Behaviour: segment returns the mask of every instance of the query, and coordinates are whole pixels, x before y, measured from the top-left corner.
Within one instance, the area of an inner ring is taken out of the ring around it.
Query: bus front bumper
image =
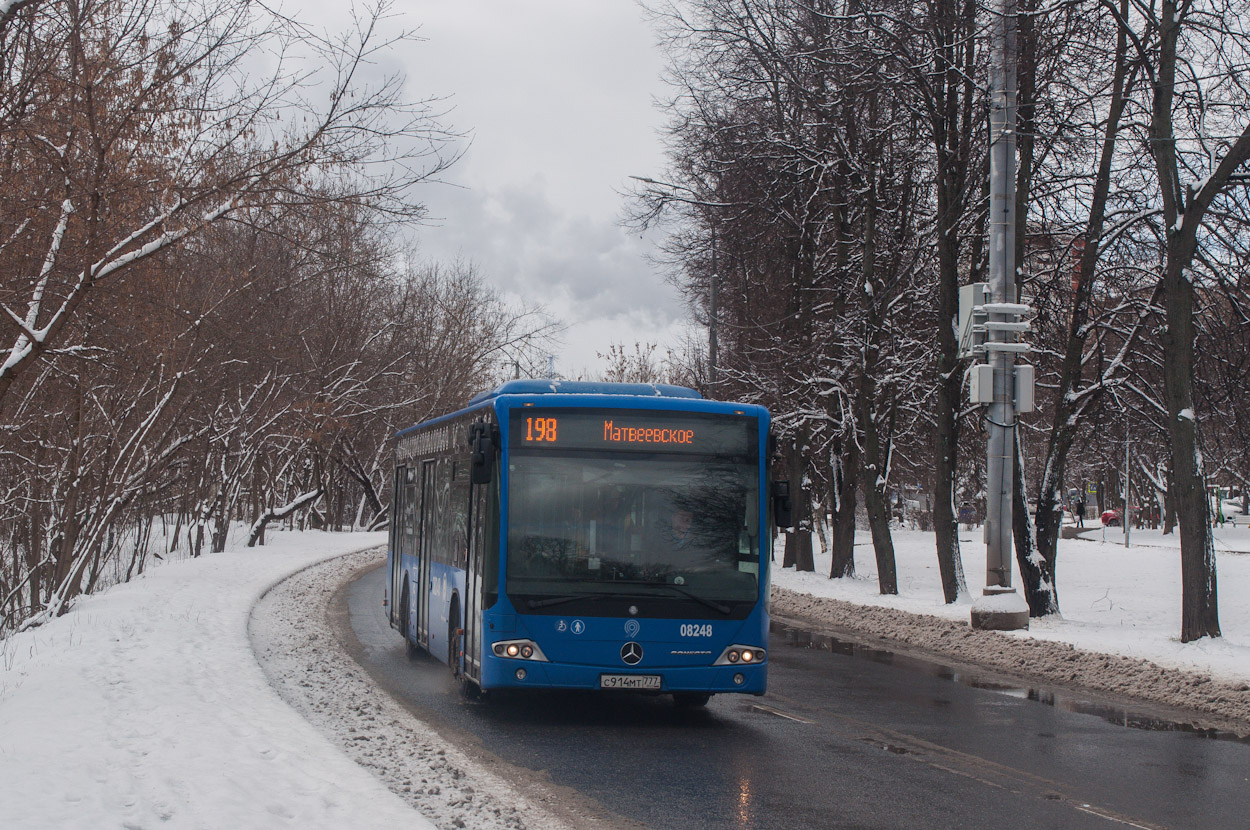
[[[482,688],[578,689],[583,690],[622,689],[658,693],[686,692],[707,693],[739,693],[762,695],[766,690],[767,664],[723,666],[710,666],[606,669],[601,667],[528,660],[489,658],[483,664]]]

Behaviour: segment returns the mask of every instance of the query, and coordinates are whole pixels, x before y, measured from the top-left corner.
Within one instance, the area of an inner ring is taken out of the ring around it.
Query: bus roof
[[[727,411],[762,413],[767,416],[766,410],[759,405],[707,400],[696,390],[676,385],[658,384],[593,382],[527,379],[509,381],[492,390],[480,393],[461,409],[405,428],[396,432],[394,437],[399,438],[416,431],[430,428],[489,406],[509,408],[514,400],[528,396],[553,395],[576,406],[599,405],[586,399],[596,396],[630,398],[646,400],[647,404],[638,403],[648,408],[667,409],[684,409],[688,405],[679,401],[690,401],[689,409],[706,412]],[[616,402],[605,400],[602,405],[611,408]]]
[[[479,393],[470,401],[469,406],[503,395],[575,394],[587,395],[649,396],[694,399],[703,399],[696,390],[680,386],[666,384],[620,383],[527,379],[509,381],[492,390]]]

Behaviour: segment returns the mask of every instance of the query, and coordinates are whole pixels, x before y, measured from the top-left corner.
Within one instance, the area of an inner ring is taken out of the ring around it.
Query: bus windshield
[[[518,450],[510,454],[507,553],[507,592],[514,595],[548,595],[553,603],[589,595],[633,594],[682,595],[716,603],[756,601],[759,590],[759,518],[758,467],[745,456],[613,452],[603,453],[558,453]]]

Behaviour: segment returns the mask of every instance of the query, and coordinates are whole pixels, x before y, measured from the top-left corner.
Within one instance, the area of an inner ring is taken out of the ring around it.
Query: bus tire
[[[400,624],[400,630],[405,642],[406,654],[410,659],[416,656],[417,652],[417,648],[410,638],[409,633],[409,606],[410,598],[408,581],[405,579],[399,612]]]
[[[706,706],[711,697],[711,693],[689,692],[675,692],[672,694],[674,703],[678,708],[689,709],[700,708]]]
[[[453,678],[460,679],[461,639],[459,632],[459,606],[458,599],[454,598],[451,604],[448,620],[448,665]]]

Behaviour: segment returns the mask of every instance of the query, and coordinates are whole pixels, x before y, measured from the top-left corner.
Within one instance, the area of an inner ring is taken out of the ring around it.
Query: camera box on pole
[[[994,402],[994,390],[993,386],[994,373],[993,366],[986,364],[973,364],[969,370],[969,398],[971,404],[990,404]]]
[[[1016,364],[1014,368],[1015,380],[1015,410],[1016,414],[1032,412],[1035,408],[1034,399],[1035,384],[1034,379],[1034,366],[1027,364]]]
[[[961,286],[959,290],[958,343],[958,358],[973,357],[978,346],[984,344],[986,337],[986,330],[984,325],[988,318],[988,314],[977,309],[989,303],[989,287],[987,283],[975,283]]]

